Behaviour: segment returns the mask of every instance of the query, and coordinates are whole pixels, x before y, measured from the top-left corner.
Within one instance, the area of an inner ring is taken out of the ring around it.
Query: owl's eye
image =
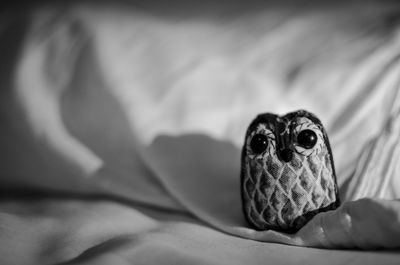
[[[313,148],[314,146],[317,142],[317,137],[316,133],[313,130],[308,129],[301,131],[297,136],[297,142],[300,146],[304,148],[309,149]]]
[[[250,146],[253,152],[257,154],[260,154],[266,150],[268,146],[268,139],[266,135],[262,134],[255,134],[252,139],[250,143]]]

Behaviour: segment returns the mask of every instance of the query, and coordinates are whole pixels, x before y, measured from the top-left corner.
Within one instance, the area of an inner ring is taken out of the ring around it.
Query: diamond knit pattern
[[[245,202],[244,209],[251,222],[260,230],[268,229],[283,230],[297,230],[307,222],[322,208],[329,206],[337,200],[336,185],[333,174],[333,167],[330,154],[325,146],[317,155],[305,156],[295,153],[292,160],[287,163],[282,162],[275,156],[268,156],[265,158],[254,158],[246,157],[243,177],[242,181],[245,185],[242,189],[242,194]]]

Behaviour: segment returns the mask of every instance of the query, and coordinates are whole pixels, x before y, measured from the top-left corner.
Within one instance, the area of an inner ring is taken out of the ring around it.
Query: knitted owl
[[[334,209],[338,207],[340,203],[332,153],[326,132],[319,119],[311,113],[304,110],[300,110],[281,116],[269,113],[258,115],[248,127],[242,152],[241,161],[241,190],[243,210],[247,221],[257,230],[271,229],[289,233],[294,233],[307,223],[317,213]]]

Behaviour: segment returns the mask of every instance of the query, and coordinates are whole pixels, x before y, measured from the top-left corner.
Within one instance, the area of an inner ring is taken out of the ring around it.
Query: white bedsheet
[[[1,202],[0,253],[10,265],[30,261],[39,264],[60,262],[72,259],[78,264],[106,264],[112,261],[127,264],[177,263],[206,264],[264,264],[265,259],[273,258],[273,264],[320,264],[325,257],[332,264],[363,264],[380,260],[394,263],[400,256],[395,252],[346,252],[311,249],[272,244],[271,242],[308,247],[366,249],[400,247],[400,191],[400,114],[399,69],[400,37],[396,19],[400,13],[400,6],[392,1],[372,1],[362,7],[356,3],[307,5],[271,4],[205,4],[197,7],[165,10],[156,6],[107,6],[83,4],[38,9],[27,18],[29,26],[18,55],[13,57],[14,68],[4,74],[1,121],[4,132],[1,137],[3,163],[0,168],[3,190],[35,188],[69,195],[63,200],[48,198],[40,203],[23,201]],[[319,214],[296,234],[289,235],[272,231],[258,232],[248,227],[241,212],[239,185],[240,152],[245,130],[251,119],[260,112],[284,113],[300,108],[308,109],[318,115],[326,126],[331,142],[343,206],[335,211]],[[130,207],[83,199],[97,193],[96,199],[123,199]],[[117,247],[102,248],[104,242],[115,239]],[[22,247],[25,254],[17,261],[14,250]],[[11,26],[24,28],[16,19]],[[4,30],[3,37],[15,36]],[[78,212],[68,211],[70,203]],[[11,52],[16,47],[4,46]],[[61,245],[55,250],[51,244]]]

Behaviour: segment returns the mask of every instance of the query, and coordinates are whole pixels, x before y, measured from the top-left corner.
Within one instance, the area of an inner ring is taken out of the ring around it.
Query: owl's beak
[[[278,141],[277,146],[279,151],[277,153],[279,159],[284,162],[290,162],[293,158],[293,151],[290,147],[292,140],[292,136],[289,122],[285,120],[278,120],[277,123],[278,132],[279,132],[277,139]]]
[[[287,163],[291,161],[293,158],[293,151],[291,149],[287,148],[283,149],[278,152],[278,155],[279,159]]]

